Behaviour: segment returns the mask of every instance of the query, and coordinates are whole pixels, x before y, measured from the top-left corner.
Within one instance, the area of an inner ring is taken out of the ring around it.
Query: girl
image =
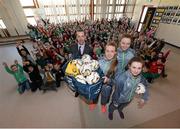
[[[107,84],[107,81],[109,76],[107,78],[107,73],[109,74],[108,71],[111,65],[116,54],[116,46],[114,42],[109,42],[105,47],[105,53],[104,57],[103,57],[99,60],[99,64],[101,69],[102,70],[104,75],[105,75],[104,83],[106,83],[102,86],[101,97],[101,110],[104,114],[106,111],[106,104],[108,103],[110,96],[112,84]]]
[[[130,59],[134,57],[135,56],[135,52],[134,50],[130,48],[131,42],[131,35],[127,34],[124,34],[122,37],[122,38],[119,44],[119,48],[117,50],[117,58],[118,62],[117,71],[118,73],[122,73],[124,72],[127,65]]]
[[[109,114],[108,116],[110,120],[113,120],[113,114],[114,110],[118,110],[119,114],[122,119],[124,119],[124,115],[122,111],[132,100],[135,94],[135,90],[136,90],[139,83],[141,83],[146,87],[148,83],[147,82],[143,77],[141,74],[141,73],[143,66],[144,63],[143,62],[140,58],[136,57],[133,57],[129,62],[128,64],[129,70],[128,70],[119,76],[118,74],[115,78],[115,89],[112,97],[112,101],[110,105],[109,106]],[[142,97],[139,102],[139,107],[142,108],[147,100],[148,99],[148,95],[147,88],[145,92],[142,96]]]

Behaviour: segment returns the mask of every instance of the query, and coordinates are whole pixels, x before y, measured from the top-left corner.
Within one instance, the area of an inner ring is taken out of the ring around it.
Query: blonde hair
[[[116,55],[114,59],[113,59],[109,69],[106,76],[109,77],[113,76],[115,73],[117,66],[118,62],[117,59]],[[105,48],[105,50],[107,46],[111,46],[115,47],[115,50],[117,50],[117,45],[114,41],[110,41],[106,44]]]

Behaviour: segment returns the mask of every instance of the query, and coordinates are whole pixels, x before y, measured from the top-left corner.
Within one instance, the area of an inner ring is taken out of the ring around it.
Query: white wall
[[[0,16],[2,19],[7,28],[7,29],[11,36],[17,36],[17,32],[20,34],[18,35],[25,35],[25,31],[27,31],[27,21],[25,15],[23,11],[19,0],[0,0]],[[17,31],[16,33],[15,28]]]
[[[166,24],[161,23],[160,22],[159,27],[156,33],[156,37],[162,39],[163,39],[167,42],[173,45],[180,47],[180,25]]]
[[[155,37],[163,39],[167,42],[177,46],[180,46],[180,35],[179,37],[180,31],[180,25],[165,24],[161,23],[160,23],[156,33],[155,36]],[[136,1],[136,5],[133,16],[132,20],[133,19],[137,24],[140,18],[141,13],[143,5],[151,5],[155,7],[162,6],[175,6],[180,5],[180,0],[152,0],[152,2],[147,2],[147,0],[138,0]]]

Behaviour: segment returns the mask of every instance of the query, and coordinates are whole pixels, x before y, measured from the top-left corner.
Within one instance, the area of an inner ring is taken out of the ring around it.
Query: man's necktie
[[[78,51],[80,55],[82,55],[81,51],[81,47],[80,45]]]

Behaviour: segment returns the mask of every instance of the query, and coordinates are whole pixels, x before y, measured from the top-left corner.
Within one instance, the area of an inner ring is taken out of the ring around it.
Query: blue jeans
[[[113,88],[109,85],[104,84],[102,87],[101,92],[101,105],[106,105],[109,101],[111,95],[112,89]]]
[[[25,80],[24,82],[18,84],[19,88],[18,86],[18,92],[21,94],[23,94],[25,90],[29,90],[30,88],[29,80]]]

